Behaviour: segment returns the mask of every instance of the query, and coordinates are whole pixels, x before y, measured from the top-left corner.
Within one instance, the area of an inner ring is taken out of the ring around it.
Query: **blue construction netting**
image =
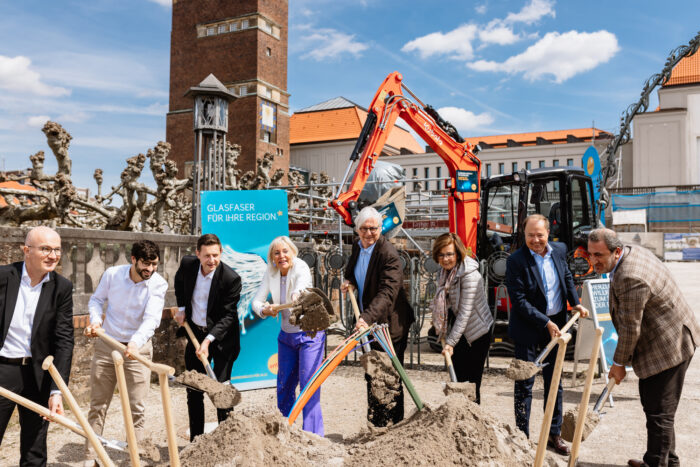
[[[624,195],[612,194],[612,211],[625,210],[647,209],[647,220],[649,223],[658,222],[700,222],[700,190],[678,192],[674,191],[649,193],[632,195]]]

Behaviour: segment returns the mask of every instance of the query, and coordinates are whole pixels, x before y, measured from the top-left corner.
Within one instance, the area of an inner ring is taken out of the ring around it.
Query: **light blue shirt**
[[[547,300],[547,306],[546,315],[551,316],[560,312],[563,307],[563,300],[557,272],[552,257],[552,249],[551,245],[547,244],[547,251],[544,257],[531,250],[530,251],[535,261],[545,289],[545,293]]]
[[[360,253],[354,269],[354,273],[358,288],[358,298],[360,310],[363,311],[363,304],[362,300],[364,284],[369,263],[373,250],[376,244],[376,242],[367,248],[363,248],[361,241],[359,242],[360,248]]]

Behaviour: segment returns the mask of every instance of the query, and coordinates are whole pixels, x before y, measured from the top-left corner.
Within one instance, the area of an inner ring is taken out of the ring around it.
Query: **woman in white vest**
[[[480,388],[484,366],[490,345],[490,330],[493,323],[493,317],[488,305],[483,282],[477,261],[467,256],[467,251],[461,239],[455,233],[446,233],[438,237],[433,244],[432,257],[441,267],[438,280],[438,291],[431,305],[433,321],[438,336],[446,338],[442,354],[451,354],[458,382],[471,382],[476,384],[476,402],[480,404]]]
[[[289,323],[291,312],[285,308],[281,313],[281,328],[278,338],[277,400],[279,409],[284,416],[288,416],[294,403],[297,384],[303,389],[323,360],[325,332],[320,330],[312,339],[298,327]],[[295,300],[305,288],[312,287],[312,278],[308,265],[297,257],[298,249],[288,236],[279,236],[271,242],[268,253],[268,266],[260,286],[252,303],[253,310],[262,318],[278,315],[278,311],[272,309],[270,305],[289,303]],[[324,427],[321,409],[319,389],[311,398],[303,409],[303,429],[324,436]]]

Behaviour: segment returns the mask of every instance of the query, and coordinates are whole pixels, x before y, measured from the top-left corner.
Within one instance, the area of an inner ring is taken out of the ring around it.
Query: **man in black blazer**
[[[47,227],[36,227],[29,231],[23,245],[24,261],[0,267],[0,386],[50,409],[52,415],[63,414],[62,395],[48,373],[42,369],[43,360],[50,355],[54,355],[54,364],[64,380],[68,383],[74,342],[72,288],[72,282],[54,272],[61,256],[61,238],[55,231]],[[35,412],[20,406],[18,410],[21,428],[20,439],[20,466],[45,466],[47,462],[46,441],[48,422]],[[8,399],[0,398],[0,444],[16,404]]]
[[[540,214],[534,214],[527,217],[523,225],[526,244],[507,259],[506,284],[512,306],[509,319],[509,335],[515,342],[515,358],[526,361],[534,361],[540,348],[545,347],[551,340],[561,335],[560,329],[566,322],[567,302],[585,318],[587,311],[580,306],[572,275],[566,262],[566,246],[559,243],[549,243],[549,220]],[[515,382],[514,398],[516,426],[529,437],[529,420],[533,386],[535,377]],[[550,431],[548,445],[561,454],[569,454],[569,448],[560,436],[562,421],[562,386],[560,380]],[[550,363],[543,368],[544,388],[544,401],[548,397],[557,351],[552,351],[544,361]]]
[[[179,310],[174,319],[181,325],[186,319],[201,346],[197,353],[189,339],[185,352],[185,364],[187,369],[205,373],[205,369],[197,356],[212,357],[214,362],[213,370],[220,382],[229,381],[233,365],[240,351],[239,322],[237,312],[237,308],[242,286],[240,277],[233,269],[221,262],[222,244],[215,234],[204,234],[197,241],[196,256],[184,256],[175,277],[175,288],[177,303]],[[188,389],[187,398],[191,441],[204,432],[204,414],[203,393]],[[232,409],[217,409],[218,422],[224,421]],[[187,335],[181,327],[176,335],[181,336]]]

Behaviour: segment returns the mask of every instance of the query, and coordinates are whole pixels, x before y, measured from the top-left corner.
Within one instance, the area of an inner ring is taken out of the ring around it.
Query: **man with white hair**
[[[397,249],[382,234],[382,215],[373,207],[365,207],[360,211],[355,220],[356,230],[359,236],[359,241],[353,242],[351,255],[345,271],[346,280],[341,287],[342,292],[346,292],[350,284],[358,290],[360,311],[360,318],[356,325],[357,329],[376,323],[388,323],[393,346],[402,365],[410,328],[415,319],[413,310],[408,301],[403,285],[403,271]],[[393,401],[382,403],[371,393],[371,377],[366,375],[368,386],[368,419],[374,426],[383,426],[401,421],[404,415],[403,386],[399,382],[398,395]],[[382,350],[377,343],[373,343],[372,348]]]
[[[72,288],[71,281],[54,272],[61,257],[61,239],[57,232],[47,227],[40,226],[29,230],[22,248],[24,261],[0,267],[0,357],[0,386],[50,409],[52,415],[63,414],[62,396],[55,383],[42,367],[43,360],[50,355],[54,355],[54,364],[65,381],[69,379],[74,342]],[[47,462],[46,440],[48,422],[35,412],[20,406],[18,410],[20,425],[20,466],[44,466]],[[0,444],[16,404],[8,399],[0,398]]]

